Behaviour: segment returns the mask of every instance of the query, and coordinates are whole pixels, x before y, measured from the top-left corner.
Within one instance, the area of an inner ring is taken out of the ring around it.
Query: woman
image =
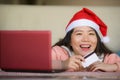
[[[107,36],[107,27],[97,15],[90,10],[86,8],[83,8],[83,9],[76,13],[72,18],[68,24],[66,30],[66,36],[58,42],[52,47],[52,58],[53,62],[52,63],[53,69],[61,69],[69,71],[120,71],[120,60],[119,56],[118,56],[106,47],[104,43],[108,42],[109,40],[109,38]],[[85,61],[85,56],[91,53],[92,52],[94,52],[98,57],[100,59],[86,67],[83,66],[83,64],[86,60]]]

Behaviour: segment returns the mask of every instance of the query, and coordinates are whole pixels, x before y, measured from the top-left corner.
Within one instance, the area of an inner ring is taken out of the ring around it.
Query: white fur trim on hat
[[[101,40],[103,43],[108,43],[110,40],[108,36],[103,37]]]
[[[78,27],[83,26],[89,26],[96,30],[97,32],[99,29],[99,25],[92,21],[87,19],[79,19],[81,20],[76,20],[69,24],[67,28],[66,29],[66,33],[73,29],[74,28],[80,26]]]

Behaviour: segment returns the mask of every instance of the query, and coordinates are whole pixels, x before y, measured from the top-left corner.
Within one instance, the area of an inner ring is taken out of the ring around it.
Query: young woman
[[[120,57],[116,54],[114,53],[106,47],[104,43],[108,42],[109,40],[107,36],[107,27],[97,15],[90,10],[86,8],[83,8],[83,9],[76,13],[72,18],[68,24],[66,29],[66,33],[65,37],[58,42],[54,45],[53,44],[52,51],[52,63],[53,69],[58,69],[70,71],[120,71]],[[93,52],[98,56],[99,60],[98,60],[87,67],[84,67],[82,63],[85,62],[85,56],[91,53],[92,52]]]

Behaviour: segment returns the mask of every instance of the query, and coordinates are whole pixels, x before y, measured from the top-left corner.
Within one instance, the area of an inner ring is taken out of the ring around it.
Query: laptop
[[[52,71],[51,60],[51,32],[49,31],[31,31],[27,30],[23,31],[19,30],[1,30],[0,33],[0,68],[5,71],[41,71],[50,72]]]

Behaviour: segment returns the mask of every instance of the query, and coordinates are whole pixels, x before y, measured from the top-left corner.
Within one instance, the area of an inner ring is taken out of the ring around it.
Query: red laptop
[[[11,30],[13,31],[9,30],[1,30],[0,33],[0,67],[2,70],[25,71],[51,71],[52,67],[51,66],[51,32],[49,31],[27,31]]]

